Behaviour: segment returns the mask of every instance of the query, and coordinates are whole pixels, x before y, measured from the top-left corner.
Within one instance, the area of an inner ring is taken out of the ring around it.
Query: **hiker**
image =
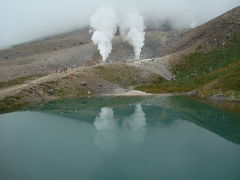
[[[66,65],[63,70],[64,70],[65,74],[67,72],[68,68]]]

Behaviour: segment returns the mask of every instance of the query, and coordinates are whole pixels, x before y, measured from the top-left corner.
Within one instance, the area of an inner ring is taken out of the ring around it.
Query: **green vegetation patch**
[[[166,81],[158,75],[157,75],[153,73],[146,72],[137,68],[137,67],[121,64],[109,64],[111,65],[99,66],[98,66],[94,68],[94,72],[102,78],[110,82],[114,83],[119,84],[124,87],[133,86],[144,84],[147,84],[155,82],[161,82]]]
[[[77,95],[76,93],[77,97],[83,97],[90,96],[88,93],[89,90],[87,88],[81,87],[76,89],[77,93]],[[94,96],[95,95],[91,90],[91,96]]]
[[[176,80],[187,81],[192,81],[199,78],[209,74],[220,69],[236,63],[240,62],[240,33],[234,37],[228,45],[219,47],[212,51],[207,53],[200,52],[196,52],[188,56],[186,56],[182,57],[181,63],[176,65],[174,68],[173,73],[176,74]]]
[[[73,80],[71,81],[69,81],[69,79],[65,81],[64,80],[52,81],[42,85],[42,89],[46,95],[51,96],[63,98],[76,96],[77,97],[82,97],[89,96],[88,91],[91,91],[91,95],[94,95],[94,93],[88,88],[84,86],[78,84],[78,82]]]
[[[22,77],[8,81],[2,82],[0,82],[0,89],[3,88],[12,86],[16,85],[21,84],[29,80],[33,80],[38,78],[41,77],[45,76],[48,74],[46,73],[42,73],[44,74],[39,74],[27,76]]]
[[[15,96],[8,96],[10,97],[6,97],[0,100],[0,110],[1,114],[3,112],[14,110],[19,108],[27,104],[26,102],[22,102],[20,98],[21,97]]]
[[[67,92],[62,88],[60,88],[53,84],[48,84],[50,83],[44,85],[44,89],[45,93],[51,96],[58,96],[63,97],[67,95]]]
[[[240,99],[240,63],[237,63],[221,69],[199,80],[203,81],[201,83],[206,81],[206,82],[210,79],[215,79],[209,83],[206,84],[200,88],[199,87],[198,93],[203,96],[210,96],[215,94],[227,96],[232,97],[232,99]]]
[[[169,93],[176,93],[187,92],[193,90],[195,86],[191,84],[187,85],[185,83],[177,81],[171,81],[167,82],[156,82],[149,85],[145,85],[136,87],[135,89],[141,91],[147,92],[150,93]]]

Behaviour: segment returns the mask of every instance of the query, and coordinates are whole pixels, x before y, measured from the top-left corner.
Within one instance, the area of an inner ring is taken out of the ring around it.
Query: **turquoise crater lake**
[[[6,180],[136,180],[227,180],[240,180],[240,116],[236,114],[182,96],[170,97],[151,96],[149,97],[114,97],[84,98],[63,100],[37,105],[20,111],[0,115],[0,180]]]

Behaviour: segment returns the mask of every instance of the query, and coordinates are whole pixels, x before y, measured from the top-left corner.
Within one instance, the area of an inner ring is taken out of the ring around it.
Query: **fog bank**
[[[239,5],[240,5],[240,0],[220,0],[216,1],[208,0],[173,0],[169,1],[163,0],[90,0],[86,1],[82,0],[33,0],[0,0],[0,20],[1,24],[0,33],[0,49],[5,48],[15,44],[31,41],[40,38],[66,32],[84,27],[85,26],[89,25],[89,19],[99,6],[109,4],[116,7],[117,11],[123,11],[126,9],[134,7],[142,14],[148,27],[154,29],[165,28],[170,26],[170,28],[179,29],[193,27],[197,26]]]

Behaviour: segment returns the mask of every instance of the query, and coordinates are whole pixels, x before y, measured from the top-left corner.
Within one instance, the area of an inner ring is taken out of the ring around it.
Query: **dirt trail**
[[[0,89],[0,98],[3,98],[7,96],[11,96],[21,92],[21,90],[26,89],[28,89],[36,85],[42,84],[48,82],[57,80],[68,76],[72,74],[76,74],[82,71],[83,71],[83,67],[78,68],[73,70],[71,70],[65,73],[52,73],[43,77],[36,79],[27,81],[22,84],[12,86]]]

